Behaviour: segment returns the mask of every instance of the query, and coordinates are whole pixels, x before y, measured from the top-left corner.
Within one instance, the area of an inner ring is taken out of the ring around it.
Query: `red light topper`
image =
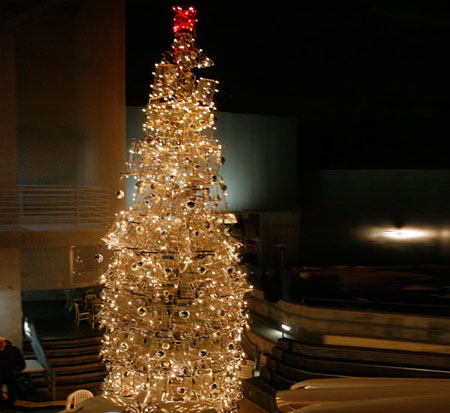
[[[197,11],[192,7],[190,7],[186,10],[179,6],[173,8],[175,13],[173,30],[176,36],[177,35],[189,32],[195,37],[195,24],[198,20],[196,19],[196,15]]]

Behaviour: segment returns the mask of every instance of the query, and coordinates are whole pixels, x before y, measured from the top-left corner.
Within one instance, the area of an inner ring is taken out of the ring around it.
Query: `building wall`
[[[41,290],[71,288],[69,247],[50,247],[48,248],[22,248],[20,256],[22,279],[22,289],[26,291],[31,290]]]
[[[216,112],[215,136],[224,147],[223,154],[226,160],[221,170],[224,181],[227,186],[227,202],[229,210],[292,210],[298,208],[299,191],[298,180],[297,145],[297,119],[290,117]],[[128,106],[127,111],[127,146],[129,146],[132,138],[141,139],[145,136],[142,127],[146,117],[141,108]],[[127,188],[130,195],[134,189],[131,180]],[[128,194],[128,203],[132,199]]]
[[[9,33],[0,33],[0,128],[1,132],[0,137],[1,152],[4,154],[1,158],[0,167],[0,187],[14,187],[17,183],[17,140],[16,97],[15,49],[15,39],[13,34]]]
[[[216,137],[224,147],[223,153],[226,161],[223,167],[223,174],[224,180],[229,189],[227,198],[230,210],[244,210],[249,209],[268,210],[290,210],[296,208],[298,201],[297,126],[297,119],[289,117],[256,115],[252,114],[239,114],[224,112],[217,112]]]
[[[22,310],[21,295],[20,250],[17,248],[0,248],[0,335],[5,337],[18,347],[22,348]]]
[[[55,2],[22,3],[13,9],[18,12],[10,21],[3,19],[0,37],[0,124],[1,128],[0,187],[21,185],[52,186],[96,186],[108,188],[111,193],[115,192],[126,160],[125,117],[125,0],[76,1],[64,0]],[[17,248],[15,291],[16,303],[20,308],[20,288],[30,290],[67,288],[79,282],[72,274],[71,247],[95,248],[106,231],[55,228],[49,227],[17,228],[7,231],[0,226],[0,252],[6,252],[13,247]],[[98,273],[91,265],[84,268],[79,278],[85,283],[97,280]],[[111,215],[123,206],[121,201],[113,199]],[[1,275],[0,290],[9,292],[8,281]],[[15,325],[21,332],[21,323]]]
[[[301,263],[313,265],[351,264],[379,265],[448,264],[450,255],[450,171],[446,169],[427,170],[415,169],[367,170],[360,169],[356,170],[312,170],[305,172],[303,186],[301,246]]]
[[[22,248],[20,252],[20,256],[22,287],[23,291],[50,290],[58,290],[70,288],[83,287],[96,284],[98,280],[99,275],[106,270],[111,257],[110,251],[105,248],[99,247],[97,242],[91,238],[91,242],[87,242],[83,245],[78,244],[71,246],[66,245],[37,248]],[[102,263],[98,263],[95,259],[97,253],[101,253],[105,259]]]
[[[19,183],[27,185],[84,185],[116,188],[119,177],[118,173],[125,161],[125,105],[124,0],[115,0],[111,2],[104,1],[86,2],[58,2],[42,17],[18,28],[15,33],[16,45],[17,107],[19,162]]]
[[[300,209],[293,211],[268,211],[260,214],[260,229],[261,231],[259,249],[260,247],[260,263],[268,268],[283,269],[289,269],[298,265],[301,221],[300,223]]]

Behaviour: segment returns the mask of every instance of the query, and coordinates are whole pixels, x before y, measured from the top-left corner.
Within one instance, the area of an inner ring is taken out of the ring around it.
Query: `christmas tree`
[[[213,135],[214,109],[213,96],[217,86],[216,80],[195,77],[194,70],[210,66],[212,62],[195,43],[196,10],[175,7],[173,51],[164,53],[161,63],[156,64],[153,88],[146,108],[145,139],[133,142],[125,176],[136,180],[136,193],[131,207],[118,214],[112,228],[103,240],[114,255],[107,270],[101,277],[103,305],[97,319],[105,331],[101,352],[108,374],[103,384],[103,395],[133,412],[203,411],[211,408],[223,413],[236,410],[241,394],[239,371],[244,355],[240,342],[248,321],[244,295],[250,290],[244,272],[239,269],[239,243],[231,235],[230,228],[234,215],[227,212],[225,200],[225,185],[219,171],[224,161],[221,146]],[[123,197],[123,191],[118,191],[118,198]]]

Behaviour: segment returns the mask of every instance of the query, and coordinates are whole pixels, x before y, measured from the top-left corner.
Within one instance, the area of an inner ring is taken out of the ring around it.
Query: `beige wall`
[[[52,248],[22,248],[20,256],[22,273],[22,290],[28,290],[62,289],[70,287],[70,270],[69,247],[56,247]]]
[[[2,155],[0,165],[0,197],[5,194],[1,189],[7,187],[15,187],[17,183],[17,141],[16,118],[16,92],[15,69],[15,40],[13,35],[9,33],[0,33],[0,146]],[[20,256],[20,250],[16,248],[0,248],[0,336],[5,336],[17,347],[22,347],[22,322]],[[14,208],[6,212],[14,213]]]
[[[22,317],[21,294],[20,254],[19,248],[0,248],[0,336],[4,336],[16,346],[22,348]]]
[[[19,15],[0,29],[10,33],[0,33],[0,137],[1,141],[0,162],[0,186],[31,185],[80,185],[105,187],[115,192],[126,161],[125,111],[125,0],[70,1],[44,3],[29,13],[25,2]],[[23,290],[65,288],[74,283],[69,251],[72,245],[95,248],[106,231],[3,231],[0,226],[0,247],[17,247],[22,249],[17,256],[17,273],[23,276]],[[97,277],[95,268],[85,267],[82,282],[93,280]],[[111,215],[123,206],[122,201],[113,200]],[[14,294],[20,306],[20,281]],[[8,291],[1,273],[0,289]]]
[[[382,312],[361,311],[336,308],[316,307],[288,302],[281,300],[274,304],[264,301],[262,290],[254,289],[249,304],[250,310],[280,325],[285,324],[291,327],[290,333],[300,341],[320,344],[324,342],[324,337],[328,335],[360,338],[383,339],[407,342],[431,343],[445,345],[450,349],[450,320],[445,317]]]
[[[13,35],[9,33],[0,33],[0,136],[0,141],[1,153],[4,154],[1,158],[0,167],[0,187],[11,186],[15,186],[17,182],[17,141],[16,118],[16,96],[15,63],[15,40]]]
[[[16,52],[19,150],[19,183],[24,184],[49,185],[83,185],[108,187],[115,190],[125,161],[125,52],[124,19],[125,13],[123,0],[76,2],[56,2],[45,16],[16,30]]]
[[[26,291],[41,290],[49,290],[70,288],[87,286],[97,282],[98,278],[105,269],[107,264],[106,259],[108,255],[104,248],[100,248],[96,245],[90,245],[86,246],[72,246],[37,248],[22,248],[20,252],[20,256],[22,279],[22,289]],[[102,253],[105,257],[105,262],[99,264],[95,260],[96,253]]]

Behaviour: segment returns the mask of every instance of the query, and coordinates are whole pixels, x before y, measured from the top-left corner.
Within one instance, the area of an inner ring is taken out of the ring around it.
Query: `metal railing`
[[[430,315],[448,317],[450,314],[450,301],[447,305],[443,304],[430,304],[418,302],[414,302],[400,301],[401,297],[399,297],[399,301],[377,301],[369,299],[360,299],[356,298],[350,299],[343,299],[323,297],[302,297],[300,304],[310,306],[359,310],[409,314],[414,315]]]
[[[83,229],[96,228],[104,228],[110,224],[110,192],[107,188],[76,186],[18,186],[14,188],[0,188],[0,229],[21,227],[31,230],[50,226],[54,227]]]
[[[372,298],[368,298],[352,297],[344,298],[328,296],[324,296],[319,283],[316,290],[305,295],[301,289],[293,284],[291,276],[298,277],[298,275],[292,272],[290,276],[288,271],[280,271],[281,285],[280,299],[290,303],[309,306],[335,308],[342,308],[356,310],[378,311],[411,314],[425,315],[450,316],[450,298],[445,295],[441,297],[429,294],[417,299],[413,297],[408,300],[407,296],[400,291],[395,299],[393,297],[388,301],[378,301]],[[258,290],[262,290],[261,284],[262,276],[256,272],[250,271],[248,274],[248,281]],[[298,289],[296,298],[291,295],[296,288]],[[285,277],[283,273],[287,273]]]
[[[257,344],[256,344],[250,339],[248,335],[244,333],[242,339],[241,344],[244,351],[248,357],[249,359],[254,361],[254,369],[258,370],[260,365],[260,352]]]
[[[44,350],[41,343],[35,326],[31,318],[25,315],[24,320],[24,326],[25,334],[29,339],[34,353],[38,362],[43,366],[44,370],[44,375],[50,395],[52,400],[56,400],[56,375],[49,362],[47,358]]]

